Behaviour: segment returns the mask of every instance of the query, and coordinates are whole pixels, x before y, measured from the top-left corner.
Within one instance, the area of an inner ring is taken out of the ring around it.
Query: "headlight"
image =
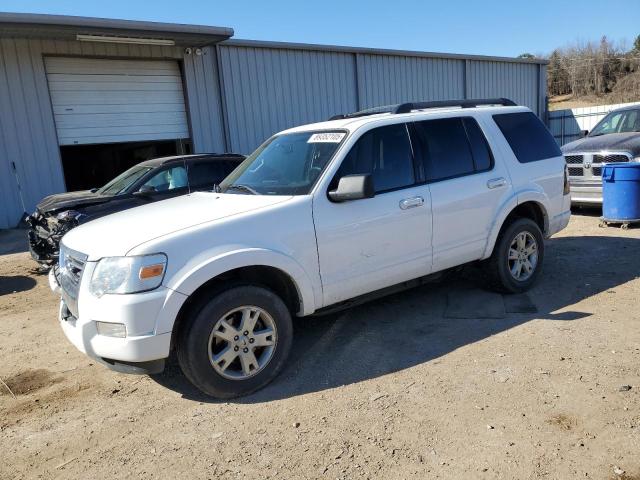
[[[127,257],[109,257],[101,259],[94,270],[89,288],[91,293],[97,297],[107,294],[125,294],[142,292],[152,290],[161,285],[166,270],[167,258],[165,254],[156,254]]]
[[[633,158],[633,161],[636,162],[640,162],[640,156],[638,157]]]
[[[83,214],[77,211],[73,210],[66,210],[56,215],[57,220],[62,221],[78,220]]]

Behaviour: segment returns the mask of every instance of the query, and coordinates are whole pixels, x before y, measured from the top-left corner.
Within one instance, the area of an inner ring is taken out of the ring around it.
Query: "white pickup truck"
[[[564,158],[547,129],[531,111],[505,99],[405,104],[339,116],[329,121],[286,130],[268,139],[212,192],[200,192],[120,212],[75,228],[63,237],[58,267],[49,275],[52,288],[62,294],[58,318],[65,334],[78,349],[115,370],[132,373],[158,373],[173,349],[187,378],[206,394],[224,399],[247,394],[268,384],[284,367],[293,340],[292,319],[346,306],[405,287],[416,286],[435,273],[472,262],[482,262],[491,285],[504,292],[525,292],[539,276],[544,254],[544,239],[566,227],[570,217],[569,186]]]

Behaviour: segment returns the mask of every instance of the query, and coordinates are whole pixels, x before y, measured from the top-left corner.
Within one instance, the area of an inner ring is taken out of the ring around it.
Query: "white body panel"
[[[314,216],[320,262],[320,271],[324,294],[323,305],[329,305],[430,273],[431,269],[431,210],[428,186],[424,185],[390,192],[378,195],[373,198],[351,202],[331,203],[321,189],[314,202]],[[402,210],[399,203],[409,199],[422,199],[422,205]]]
[[[284,196],[198,193],[135,208],[91,222],[70,231],[63,239],[64,246],[87,255],[77,303],[78,317],[72,325],[62,320],[65,333],[78,348],[93,356],[135,362],[168,357],[173,324],[185,301],[202,285],[221,274],[242,267],[267,266],[279,269],[291,279],[299,298],[298,316],[308,315],[335,303],[441,270],[489,257],[505,219],[514,208],[525,202],[536,202],[544,213],[544,233],[548,236],[564,228],[569,220],[570,197],[563,193],[564,158],[560,157],[521,165],[490,116],[498,112],[527,111],[519,107],[465,109],[462,115],[475,117],[483,130],[496,160],[491,170],[443,181],[413,185],[359,200],[336,203],[330,201],[326,191],[344,156],[363,133],[376,126],[461,115],[459,110],[420,112],[392,116],[383,115],[327,122],[293,129],[288,132],[340,128],[348,134],[308,195]],[[93,297],[88,286],[97,262],[104,257],[151,254],[165,253],[168,261],[162,286],[147,293]],[[125,323],[127,338],[103,338],[96,332],[95,321]],[[411,200],[412,208],[400,208],[403,200]]]

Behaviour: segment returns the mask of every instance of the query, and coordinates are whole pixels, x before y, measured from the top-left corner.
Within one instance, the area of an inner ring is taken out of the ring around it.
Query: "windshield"
[[[123,192],[140,179],[144,175],[152,169],[152,167],[145,167],[135,166],[127,170],[112,180],[104,186],[97,190],[97,193],[108,195],[116,195]]]
[[[636,132],[640,131],[640,109],[633,109],[631,110],[626,110],[610,113],[606,116],[597,124],[589,135],[591,137],[614,133],[621,133]]]
[[[227,193],[269,195],[304,195],[309,193],[321,173],[329,162],[347,134],[343,131],[311,131],[280,135],[270,138],[252,154],[220,184],[220,191]]]

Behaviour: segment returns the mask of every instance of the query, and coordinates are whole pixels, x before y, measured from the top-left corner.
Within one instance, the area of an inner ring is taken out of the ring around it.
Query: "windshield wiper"
[[[226,188],[228,189],[226,190],[233,189],[244,191],[254,195],[260,195],[257,191],[250,187],[246,185],[242,184],[233,184]]]

